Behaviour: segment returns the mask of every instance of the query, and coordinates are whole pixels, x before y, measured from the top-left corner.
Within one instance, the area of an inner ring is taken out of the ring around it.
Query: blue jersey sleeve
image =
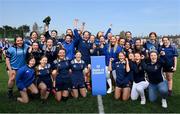
[[[106,39],[108,39],[108,35],[111,31],[111,28],[109,28],[106,33],[104,37]]]
[[[74,29],[74,35],[76,40],[82,39],[82,38],[78,32],[78,30],[76,29]]]
[[[8,50],[6,52],[6,56],[7,58],[11,58],[13,53],[13,47],[12,47],[8,48]]]

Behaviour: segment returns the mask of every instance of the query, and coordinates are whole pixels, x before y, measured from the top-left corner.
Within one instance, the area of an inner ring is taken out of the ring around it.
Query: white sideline
[[[100,95],[97,96],[98,104],[99,114],[105,114],[104,111],[103,103],[102,98],[102,96]]]

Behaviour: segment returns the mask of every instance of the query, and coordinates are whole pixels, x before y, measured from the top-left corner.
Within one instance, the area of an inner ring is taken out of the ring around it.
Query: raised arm
[[[79,40],[81,37],[78,32],[77,27],[78,23],[78,19],[75,19],[74,22],[74,35],[77,40]]]
[[[111,32],[112,24],[110,24],[109,28],[106,33],[104,37],[106,39],[108,39],[108,34]]]
[[[45,29],[44,27],[45,32],[44,37],[45,35],[46,39],[48,39],[52,36],[49,34],[49,25],[44,24],[46,25],[44,25]]]
[[[112,71],[112,61],[115,59],[111,58],[110,59],[108,69],[110,71]]]

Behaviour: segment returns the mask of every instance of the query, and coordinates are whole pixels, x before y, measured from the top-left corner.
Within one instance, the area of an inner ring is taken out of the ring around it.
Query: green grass
[[[8,78],[7,73],[5,69],[5,63],[3,62],[4,63],[0,63],[0,113],[11,112],[48,112],[75,113],[98,113],[98,110],[97,97],[91,95],[91,93],[88,93],[88,98],[70,99],[66,102],[63,102],[57,103],[52,95],[50,96],[48,100],[48,104],[41,104],[40,100],[39,99],[35,99],[31,100],[28,104],[22,104],[15,101],[8,100],[7,95],[7,82]],[[129,100],[125,102],[117,100],[114,100],[113,95],[114,94],[103,96],[103,102],[105,113],[123,113],[127,112],[131,113],[135,113],[139,112],[144,113],[169,113],[167,112],[174,113],[172,112],[180,113],[180,64],[179,64],[176,72],[174,76],[174,79],[173,96],[168,98],[168,108],[166,109],[161,108],[161,103],[160,99],[154,103],[150,103],[147,98],[147,102],[145,106],[140,105],[140,100],[136,101],[133,101]],[[17,89],[15,89],[15,97],[19,96]],[[179,57],[178,59],[178,63],[180,63],[180,59]]]

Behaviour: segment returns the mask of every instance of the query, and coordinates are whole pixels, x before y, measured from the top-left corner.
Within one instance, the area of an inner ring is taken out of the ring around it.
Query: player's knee
[[[87,97],[87,95],[88,94],[84,93],[82,95],[83,98]]]
[[[114,95],[114,99],[117,100],[121,97],[120,96]]]
[[[35,89],[31,92],[34,94],[38,94],[39,93],[38,89]]]
[[[127,96],[123,97],[122,98],[123,101],[126,101],[130,98]]]
[[[76,94],[72,96],[76,99],[78,98],[78,95]]]
[[[59,102],[61,101],[61,98],[56,98],[56,101]]]
[[[46,91],[47,89],[47,87],[46,86],[42,86],[40,89],[43,91]]]
[[[27,104],[29,101],[29,99],[27,98],[22,99],[23,101],[23,103]]]

